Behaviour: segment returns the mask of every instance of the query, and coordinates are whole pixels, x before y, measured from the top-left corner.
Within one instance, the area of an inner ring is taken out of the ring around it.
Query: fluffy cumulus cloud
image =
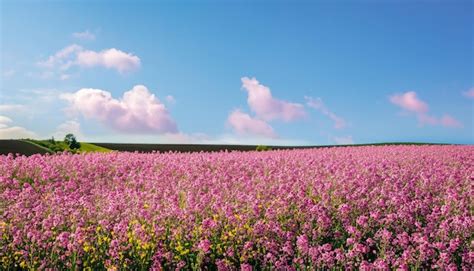
[[[276,138],[277,136],[273,129],[269,124],[264,121],[259,119],[253,118],[249,115],[239,110],[234,110],[229,116],[227,122],[237,134],[242,135],[254,135],[271,138]]]
[[[88,30],[81,32],[76,32],[72,34],[73,37],[80,40],[95,40],[95,35]]]
[[[21,127],[17,126],[12,126],[13,121],[9,118],[5,116],[0,116],[0,139],[15,139],[28,138],[32,138],[37,137],[35,133],[26,129],[26,128]]]
[[[269,88],[259,83],[256,78],[241,77],[242,87],[247,91],[248,95],[247,101],[250,108],[255,113],[258,118],[268,121],[273,120],[291,121],[305,117],[306,113],[302,104],[289,102],[277,99],[273,97]]]
[[[469,98],[474,99],[474,87],[469,90],[465,92],[463,92],[464,96]]]
[[[91,89],[87,88],[81,89],[74,93],[63,94],[61,97],[69,102],[69,110],[81,114],[86,118],[97,120],[107,126],[119,131],[129,133],[174,133],[178,132],[177,126],[163,103],[143,85],[137,85],[130,90],[124,93],[122,98],[117,99],[113,98],[110,92],[98,89]]]
[[[98,51],[88,50],[78,45],[74,44],[66,47],[49,57],[47,60],[39,62],[39,65],[46,68],[58,70],[63,74],[59,75],[61,79],[68,79],[63,76],[64,72],[75,66],[84,68],[99,67],[104,67],[109,69],[113,69],[121,73],[133,71],[139,68],[141,63],[139,57],[133,54],[124,52],[120,50],[113,48]]]
[[[342,118],[338,116],[327,108],[326,106],[320,98],[315,98],[309,97],[305,96],[307,106],[317,110],[330,119],[334,122],[334,128],[339,129],[346,127],[346,121]]]
[[[389,97],[390,102],[399,107],[405,111],[410,113],[414,113],[417,117],[418,121],[420,125],[440,125],[446,127],[459,128],[463,126],[462,123],[457,120],[453,117],[447,114],[442,116],[444,117],[438,118],[429,114],[429,107],[427,103],[418,98],[416,92],[412,91],[409,91],[402,94],[395,94]]]

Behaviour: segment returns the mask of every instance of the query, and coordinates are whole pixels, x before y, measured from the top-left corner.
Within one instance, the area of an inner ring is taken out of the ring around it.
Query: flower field
[[[322,269],[351,270],[427,269],[472,270],[474,266],[474,146],[380,146],[376,147],[349,147],[259,152],[185,153],[149,154],[112,152],[74,155],[67,154],[24,157],[0,156],[0,269],[108,270],[167,270],[171,269],[244,270],[307,270]]]

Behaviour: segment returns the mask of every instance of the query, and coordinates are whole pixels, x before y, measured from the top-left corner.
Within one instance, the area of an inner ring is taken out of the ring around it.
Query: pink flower
[[[198,245],[198,248],[205,253],[209,252],[211,246],[211,242],[207,239],[203,240],[201,240]]]

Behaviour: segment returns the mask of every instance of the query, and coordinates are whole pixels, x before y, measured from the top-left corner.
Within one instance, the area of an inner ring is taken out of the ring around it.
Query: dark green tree
[[[65,136],[64,141],[69,147],[72,150],[78,149],[82,146],[80,144],[76,139],[76,137],[72,134],[70,133]]]

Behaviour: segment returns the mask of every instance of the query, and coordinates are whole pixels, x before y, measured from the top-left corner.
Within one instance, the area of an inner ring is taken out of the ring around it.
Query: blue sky
[[[474,143],[473,5],[471,1],[406,2],[384,1],[377,3],[370,1],[315,1],[301,2],[279,1],[229,1],[225,3],[199,1],[173,2],[129,1],[58,1],[42,3],[38,1],[1,1],[1,19],[0,138],[38,137],[63,137],[66,132],[73,132],[83,141],[178,143],[324,144],[408,141]]]

